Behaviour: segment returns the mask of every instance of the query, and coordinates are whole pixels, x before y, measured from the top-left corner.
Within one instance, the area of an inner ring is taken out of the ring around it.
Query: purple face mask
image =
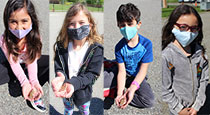
[[[25,37],[32,29],[32,23],[30,27],[31,28],[24,30],[13,30],[9,28],[9,29],[13,35],[14,35],[18,38],[21,39]]]

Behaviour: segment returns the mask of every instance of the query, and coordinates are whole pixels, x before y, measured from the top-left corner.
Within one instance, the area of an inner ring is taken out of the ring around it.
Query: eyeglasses
[[[180,24],[176,23],[175,25],[179,27],[180,31],[188,31],[190,29],[191,32],[196,32],[200,30],[200,27],[196,26],[190,26],[186,24]]]

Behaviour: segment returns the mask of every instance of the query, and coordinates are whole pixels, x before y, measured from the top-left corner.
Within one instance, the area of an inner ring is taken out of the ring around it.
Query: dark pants
[[[136,89],[133,99],[130,104],[130,105],[140,108],[148,108],[153,106],[154,102],[154,95],[150,86],[149,83],[148,84],[145,78],[140,85],[140,87],[137,91]],[[126,83],[126,88],[129,88],[131,84],[134,79],[132,78],[127,78]]]
[[[154,102],[154,95],[150,86],[147,82],[146,79],[148,78],[145,78],[142,82],[139,89],[137,90],[136,91],[134,95],[133,99],[130,104],[130,105],[140,108],[148,108],[153,106]],[[112,88],[117,87],[117,75],[116,70],[114,71],[110,71],[105,69],[104,74],[104,88]],[[126,88],[129,88],[131,84],[135,77],[127,77],[126,80]]]
[[[0,47],[0,85],[10,82],[17,81],[17,79],[11,68],[9,63],[4,55],[4,54],[1,49]],[[37,61],[38,67],[38,78],[40,85],[44,85],[48,80],[49,83],[49,56],[47,55],[42,55],[40,59]],[[23,69],[23,70],[27,70],[27,67],[26,69],[25,64],[21,64],[21,65]],[[27,71],[25,71],[25,72],[27,76]]]

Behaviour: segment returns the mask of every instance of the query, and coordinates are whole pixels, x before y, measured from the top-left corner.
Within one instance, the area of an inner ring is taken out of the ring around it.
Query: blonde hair
[[[88,40],[90,44],[92,44],[96,42],[102,44],[103,42],[102,38],[98,35],[96,28],[96,24],[91,14],[84,5],[80,4],[81,3],[77,3],[75,4],[68,10],[64,20],[64,22],[58,36],[57,35],[56,43],[58,42],[62,45],[63,45],[64,48],[67,48],[68,47],[68,43],[72,41],[73,41],[73,39],[68,37],[67,30],[67,29],[69,25],[69,20],[73,19],[71,18],[77,15],[80,11],[84,11],[82,12],[86,15],[91,26],[89,27],[91,28],[88,37],[87,35],[87,40]],[[54,47],[55,49],[55,44]]]

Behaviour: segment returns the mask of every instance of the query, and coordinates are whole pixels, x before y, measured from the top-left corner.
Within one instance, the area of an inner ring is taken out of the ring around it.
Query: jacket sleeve
[[[205,61],[204,59],[202,66],[203,66],[202,71],[200,82],[200,87],[198,89],[197,96],[193,105],[192,104],[192,109],[193,107],[196,111],[200,111],[199,110],[204,104],[206,99],[205,90],[206,92],[206,87],[208,83],[209,75],[209,69],[208,71],[209,67],[208,62],[206,59]],[[205,56],[207,60],[207,57],[205,54]]]
[[[21,85],[21,88],[25,83],[29,83],[29,82],[25,74],[25,73],[22,68],[18,60],[16,63],[12,58],[12,56],[9,56],[8,51],[6,45],[3,41],[3,36],[2,36],[0,41],[1,47],[7,59],[10,59],[8,61],[13,72],[16,77],[19,81]]]
[[[34,84],[39,83],[38,79],[37,75],[38,77],[38,71],[37,58],[32,62],[33,63],[27,64],[27,65],[29,80],[29,81],[32,85],[36,85]]]
[[[62,74],[66,77],[64,78],[67,78],[67,76],[65,72],[64,67],[62,66],[65,66],[61,64],[64,63],[60,61],[62,61],[61,56],[58,55],[60,55],[58,49],[57,51],[57,47],[56,49],[54,61],[54,66],[55,74],[57,77],[57,72],[59,72],[64,73]]]
[[[103,61],[103,48],[97,47],[97,48],[94,53],[94,54],[89,63],[87,67],[86,71],[78,76],[74,76],[70,79],[66,79],[65,82],[67,82],[73,85],[75,91],[83,88],[88,85],[93,83],[93,81],[97,78],[95,77],[100,75],[100,73]]]
[[[167,102],[169,106],[170,109],[172,109],[178,113],[182,110],[184,106],[181,104],[176,96],[172,87],[173,82],[172,78],[172,74],[170,68],[169,70],[169,65],[167,60],[166,57],[165,58],[163,54],[162,57],[162,95],[163,101]]]

